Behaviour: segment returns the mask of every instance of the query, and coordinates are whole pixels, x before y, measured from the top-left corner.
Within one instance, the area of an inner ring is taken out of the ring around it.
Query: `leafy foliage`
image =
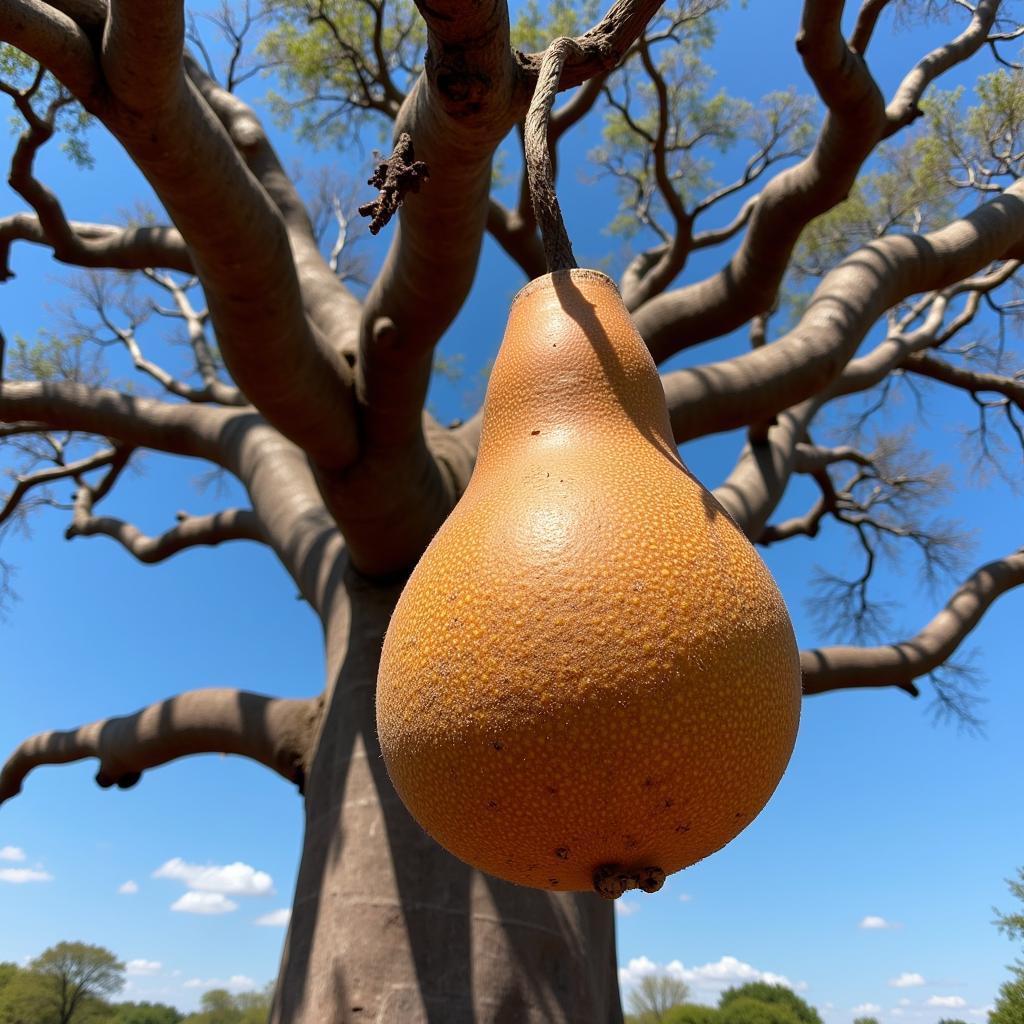
[[[264,1024],[269,1014],[272,986],[261,992],[250,992],[233,994],[223,989],[217,989],[206,992],[202,997],[200,1012],[187,1017],[182,1024]]]
[[[728,989],[720,997],[719,1006],[724,1013],[737,1003],[751,1001],[778,1008],[785,1011],[802,1024],[822,1024],[821,1018],[816,1010],[789,988],[783,985],[764,982],[751,982],[740,986]],[[729,1019],[739,1024],[742,1018],[734,1013]]]
[[[9,94],[13,91],[26,92],[30,97],[32,105],[39,113],[52,109],[54,117],[54,129],[61,137],[61,148],[72,163],[82,168],[92,168],[94,161],[88,145],[87,133],[94,120],[79,103],[71,101],[71,97],[55,77],[43,71],[36,62],[9,44],[0,43],[0,90]],[[11,118],[12,131],[21,132],[25,126],[23,116],[16,115]]]
[[[714,73],[702,58],[715,39],[713,22],[705,15],[718,4],[690,0],[656,19],[644,41],[605,87],[606,111],[602,145],[590,154],[600,173],[613,176],[622,205],[609,230],[628,238],[647,227],[666,242],[671,234],[666,216],[678,217],[680,205],[689,215],[704,210],[721,198],[722,184],[714,174],[714,157],[740,145],[750,154],[746,167],[737,181],[724,189],[729,195],[757,177],[773,162],[804,153],[811,137],[810,114],[814,103],[791,90],[767,94],[757,105],[730,96],[723,90],[712,91]]]
[[[165,1004],[145,1002],[134,1003],[126,1002],[117,1005],[106,1024],[179,1024],[183,1019],[183,1014],[174,1007]]]
[[[318,145],[351,141],[366,124],[374,121],[383,127],[394,115],[419,69],[426,42],[425,25],[410,0],[271,0],[265,9],[273,24],[258,46],[259,55],[275,69],[285,90],[271,93],[271,105],[283,122],[296,124],[302,138]]]

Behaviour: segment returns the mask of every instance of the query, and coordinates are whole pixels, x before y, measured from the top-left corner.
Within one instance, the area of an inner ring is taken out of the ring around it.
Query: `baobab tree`
[[[927,678],[941,704],[968,716],[950,658],[995,599],[1024,581],[1024,550],[964,573],[916,636],[872,646],[872,568],[896,545],[912,546],[931,569],[947,566],[957,538],[923,518],[940,480],[900,441],[875,430],[891,389],[929,380],[932,396],[960,392],[976,405],[978,459],[996,458],[996,441],[1023,442],[1024,382],[1001,345],[984,345],[970,331],[982,313],[1012,325],[1024,234],[1021,126],[1024,87],[1010,48],[1023,30],[997,0],[943,4],[866,0],[845,19],[842,0],[805,0],[796,38],[808,85],[826,112],[818,125],[806,100],[782,91],[751,105],[707,94],[700,56],[716,0],[619,0],[591,27],[566,4],[527,13],[513,36],[506,4],[439,0],[413,8],[388,0],[273,0],[259,57],[282,77],[280,103],[306,131],[345,137],[370,119],[392,122],[397,145],[374,178],[381,192],[368,211],[390,238],[386,259],[364,294],[346,278],[344,238],[335,243],[284,168],[256,112],[236,94],[250,14],[223,10],[229,71],[218,77],[178,0],[5,0],[0,12],[3,88],[24,124],[11,161],[10,182],[26,207],[0,220],[0,277],[10,278],[20,243],[48,246],[57,261],[81,269],[75,338],[8,342],[0,391],[0,437],[14,477],[0,515],[9,524],[52,498],[51,484],[74,485],[67,537],[108,537],[141,561],[158,563],[186,549],[247,538],[272,549],[323,627],[327,672],[320,694],[296,700],[221,689],[191,691],[137,713],[26,739],[0,773],[0,802],[14,797],[32,768],[96,757],[100,786],[134,786],[145,771],[193,752],[229,752],[257,760],[296,785],[306,807],[304,846],[272,1015],[273,1021],[620,1021],[611,906],[592,894],[557,894],[514,887],[475,873],[436,846],[409,817],[387,779],[374,732],[374,688],[380,644],[403,581],[467,485],[479,435],[479,414],[445,427],[424,410],[435,350],[470,293],[485,232],[492,235],[529,280],[547,269],[528,188],[512,208],[492,197],[494,152],[525,119],[546,47],[556,35],[576,35],[558,82],[566,97],[546,126],[549,151],[585,117],[606,117],[601,167],[620,184],[619,219],[637,247],[618,285],[656,362],[706,344],[710,361],[662,374],[676,442],[745,427],[734,466],[714,495],[754,542],[771,546],[839,524],[861,543],[865,571],[823,578],[837,635],[852,625],[856,642],[802,652],[804,693],[895,687],[914,695]],[[61,134],[75,156],[84,112],[110,131],[155,191],[163,211],[133,224],[82,223],[35,174],[36,153]],[[238,478],[250,504],[179,521],[156,537],[111,514],[126,468],[144,451],[194,457]],[[899,88],[884,96],[864,59],[887,6],[901,16],[947,16],[949,42],[909,56]],[[191,346],[192,372],[178,377],[144,354],[140,307],[177,316]],[[949,94],[926,95],[940,76],[982,50],[994,66],[969,113]],[[89,344],[120,344],[150,387],[116,388],[104,383]],[[793,480],[810,477],[821,494],[804,516],[774,517]],[[735,181],[712,182],[702,144],[746,152]],[[746,326],[750,351],[714,362],[714,342]],[[721,246],[720,269],[703,279],[686,269],[692,253]]]

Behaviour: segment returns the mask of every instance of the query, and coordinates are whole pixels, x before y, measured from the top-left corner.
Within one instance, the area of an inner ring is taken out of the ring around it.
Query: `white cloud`
[[[132,895],[135,894],[140,890],[138,884],[132,880],[128,880],[118,887],[118,894]]]
[[[899,999],[899,1006],[904,1007],[912,1005],[912,1000],[908,998],[904,997]]]
[[[264,915],[256,919],[254,923],[261,926],[276,927],[285,927],[289,924],[291,913],[290,908],[283,908]]]
[[[44,870],[25,868],[2,868],[0,872],[0,882],[7,882],[13,884],[21,884],[33,882],[42,882],[52,880],[53,876]]]
[[[220,893],[198,892],[189,890],[171,905],[171,910],[180,912],[207,915],[216,915],[232,912],[238,908],[238,904]]]
[[[872,915],[868,915],[861,920],[858,927],[862,929],[873,930],[889,929],[897,927],[896,923],[891,922],[880,916]]]
[[[867,1014],[871,1015],[880,1013],[882,1009],[880,1005],[870,1002],[866,1002],[856,1006],[851,1009],[851,1012],[855,1014]]]
[[[630,916],[636,913],[640,908],[639,903],[621,898],[615,901],[614,908],[617,914],[624,917]]]
[[[634,984],[644,976],[658,971],[658,965],[644,956],[636,958],[631,958],[626,968],[620,967],[618,973],[620,984],[625,985]]]
[[[994,1005],[989,1005],[989,1006],[977,1008],[972,1008],[967,1011],[967,1015],[979,1019],[986,1018],[994,1009]]]
[[[129,975],[149,975],[154,974],[160,971],[162,967],[161,962],[142,959],[134,959],[127,962],[125,966],[126,973]]]
[[[768,971],[762,971],[732,956],[722,956],[719,961],[690,968],[685,967],[680,960],[674,960],[662,967],[645,956],[630,959],[627,966],[619,968],[619,981],[624,986],[634,984],[645,975],[661,971],[686,983],[696,990],[709,990],[718,991],[730,986],[747,982],[758,981],[782,985],[798,991],[807,988],[806,982],[794,983],[784,976]]]
[[[921,974],[914,972],[903,972],[897,977],[889,980],[888,985],[895,988],[906,988],[922,986],[926,984],[925,978]]]
[[[966,1000],[962,997],[954,995],[950,996],[942,996],[936,995],[931,997],[927,1000],[926,1005],[931,1007],[954,1008],[961,1008],[966,1006]]]
[[[693,900],[693,896],[688,893],[681,893],[679,896],[679,900],[682,902],[690,902]]]
[[[0,848],[0,860],[19,862],[24,861],[26,857],[24,850],[18,847],[8,845]]]
[[[242,862],[235,862],[224,866],[190,864],[180,858],[172,858],[152,873],[154,878],[166,878],[181,881],[190,889],[195,891],[236,895],[266,895],[275,892],[271,875]]]
[[[250,977],[240,974],[233,975],[228,979],[210,978],[206,979],[192,978],[184,982],[184,987],[190,989],[200,989],[207,990],[221,988],[235,989],[239,991],[252,989],[256,988],[256,982]]]

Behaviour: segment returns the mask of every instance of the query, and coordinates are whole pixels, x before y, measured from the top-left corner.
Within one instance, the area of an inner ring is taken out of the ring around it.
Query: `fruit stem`
[[[548,271],[573,269],[577,267],[556,194],[554,183],[554,172],[548,144],[548,126],[554,98],[557,92],[563,65],[569,55],[582,55],[582,49],[576,41],[567,37],[559,37],[549,45],[542,60],[532,101],[525,120],[524,135],[524,147],[529,189],[534,212],[541,234]]]

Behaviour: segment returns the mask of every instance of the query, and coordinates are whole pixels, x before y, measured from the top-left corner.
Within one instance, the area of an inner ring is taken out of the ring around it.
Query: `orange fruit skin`
[[[566,271],[540,278],[518,294],[488,389],[478,461],[469,487],[408,580],[384,641],[377,691],[378,731],[387,769],[402,800],[428,833],[466,863],[511,882],[560,891],[593,889],[595,871],[605,865],[676,872],[724,846],[756,817],[776,787],[791,755],[800,716],[799,658],[787,610],[775,584],[756,551],[706,489],[685,470],[675,450],[658,373],[611,281],[594,271]]]

